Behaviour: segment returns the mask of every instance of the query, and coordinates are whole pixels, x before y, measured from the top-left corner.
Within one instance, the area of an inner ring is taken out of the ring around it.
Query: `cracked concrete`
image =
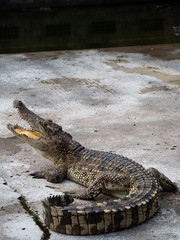
[[[79,189],[80,186],[67,180],[60,184],[49,183],[42,179],[32,179],[28,173],[52,167],[52,163],[40,156],[29,146],[13,136],[6,128],[7,123],[18,123],[25,126],[24,122],[20,120],[16,111],[12,107],[13,99],[22,99],[28,107],[43,117],[55,120],[78,141],[89,148],[107,151],[112,151],[126,156],[140,163],[145,167],[155,167],[163,172],[180,186],[180,130],[179,126],[180,112],[179,90],[180,78],[180,44],[166,45],[117,48],[93,50],[48,52],[0,55],[0,110],[1,114],[0,125],[0,189],[1,193],[0,200],[0,239],[5,240],[11,239],[20,240],[28,239],[37,240],[41,239],[43,233],[22,207],[18,199],[21,195],[25,196],[33,211],[38,213],[42,220],[42,213],[41,200],[47,196],[63,191]],[[180,194],[162,193],[161,209],[151,220],[134,228],[119,232],[96,236],[97,240],[106,239],[144,239],[149,240],[154,239],[175,240],[180,239],[179,225],[180,221]],[[51,231],[51,240],[62,239],[94,239],[94,236],[78,237],[61,235]],[[85,200],[82,204],[88,204]]]

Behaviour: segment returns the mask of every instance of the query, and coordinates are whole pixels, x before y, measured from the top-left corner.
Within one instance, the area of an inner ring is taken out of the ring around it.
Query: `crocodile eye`
[[[41,121],[39,122],[42,127],[45,128],[47,127],[47,123],[43,121]]]
[[[161,178],[162,181],[166,181],[165,177],[163,175]]]
[[[57,132],[62,131],[62,127],[57,125],[56,127],[55,125],[55,131]]]

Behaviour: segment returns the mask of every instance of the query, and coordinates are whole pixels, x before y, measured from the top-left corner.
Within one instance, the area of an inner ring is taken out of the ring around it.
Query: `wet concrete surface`
[[[41,239],[43,233],[33,220],[23,208],[18,199],[21,196],[25,196],[33,211],[42,218],[42,211],[41,200],[47,196],[76,189],[78,191],[81,186],[67,180],[60,184],[53,184],[41,179],[34,179],[29,176],[30,172],[46,169],[53,166],[51,162],[38,155],[31,147],[13,136],[6,128],[7,123],[17,123],[23,126],[28,126],[19,117],[12,105],[14,98],[24,101],[29,108],[45,118],[51,118],[59,124],[67,131],[72,134],[75,139],[88,148],[114,152],[133,159],[146,167],[155,167],[164,173],[180,187],[180,127],[179,123],[180,117],[180,93],[179,89],[180,79],[180,44],[164,45],[104,49],[77,51],[45,52],[33,53],[0,55],[0,96],[1,100],[0,109],[1,114],[0,125],[1,134],[0,139],[0,189],[1,193],[0,202],[0,239],[7,240]],[[173,240],[180,239],[180,194],[165,193],[161,195],[161,207],[157,214],[150,220],[136,227],[119,232],[96,236],[96,239],[156,239]],[[51,232],[51,239],[93,239],[95,236],[67,236]],[[103,194],[98,199],[104,199]],[[82,204],[88,204],[85,200]]]

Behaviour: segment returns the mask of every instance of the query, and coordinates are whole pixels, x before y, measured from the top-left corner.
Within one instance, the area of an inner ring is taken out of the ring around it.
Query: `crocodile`
[[[63,130],[62,127],[50,120],[43,119],[27,108],[23,102],[15,100],[12,105],[18,110],[20,117],[28,122],[30,126],[29,130],[16,125],[8,124],[7,127],[11,132],[37,150],[40,154],[54,163],[55,168],[43,171],[36,172],[29,174],[35,178],[44,178],[48,181],[55,183],[59,183],[65,178],[73,181],[85,187],[84,191],[76,192],[65,192],[59,195],[45,198],[42,202],[43,210],[43,216],[45,224],[52,230],[60,233],[72,235],[89,235],[106,233],[121,230],[138,225],[152,217],[158,210],[160,206],[160,199],[159,194],[160,190],[176,192],[178,186],[163,174],[154,168],[145,169],[142,165],[128,158],[113,153],[87,149],[78,142],[74,140],[71,135]],[[98,196],[101,192],[106,193],[112,196],[109,200],[101,201],[87,201],[93,204],[87,204],[78,205],[78,200],[74,201],[75,199],[92,200]],[[127,193],[122,195],[122,190]]]

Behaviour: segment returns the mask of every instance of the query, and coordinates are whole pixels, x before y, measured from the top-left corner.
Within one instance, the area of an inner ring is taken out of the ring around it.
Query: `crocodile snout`
[[[24,106],[24,105],[21,101],[17,100],[14,100],[13,104],[14,108],[20,108]]]

